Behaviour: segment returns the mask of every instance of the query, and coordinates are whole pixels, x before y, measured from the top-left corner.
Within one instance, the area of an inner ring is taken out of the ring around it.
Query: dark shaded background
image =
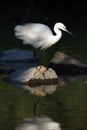
[[[52,25],[52,27],[54,23],[59,21],[64,23],[68,25],[68,26],[77,27],[81,24],[86,24],[87,20],[86,9],[86,2],[82,1],[81,3],[80,1],[78,2],[71,0],[65,0],[67,1],[59,0],[54,0],[50,1],[44,0],[23,0],[25,1],[17,0],[11,0],[5,1],[7,0],[2,0],[0,3],[0,9],[1,19],[4,20],[5,20],[6,17],[10,23],[14,25],[17,24],[19,24],[27,22],[40,22]],[[4,19],[2,18],[5,17]]]

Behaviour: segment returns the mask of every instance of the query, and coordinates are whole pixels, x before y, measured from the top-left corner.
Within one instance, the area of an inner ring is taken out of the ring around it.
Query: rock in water
[[[57,74],[60,75],[74,75],[87,74],[87,65],[83,63],[82,63],[79,61],[61,52],[57,51],[51,60],[48,66],[49,67],[56,71]]]
[[[35,58],[33,56],[33,52],[31,51],[26,50],[17,48],[14,49],[6,50],[2,52],[3,54],[0,59],[0,61],[22,61],[31,59]]]
[[[59,64],[61,64],[72,65],[70,64],[75,65],[79,67],[87,67],[87,65],[83,63],[82,63],[74,58],[71,57],[66,54],[65,54],[61,52],[57,51],[51,60],[50,63]]]
[[[53,79],[57,79],[57,75],[55,71],[54,70],[50,68],[47,70],[47,68],[43,66],[36,66],[36,67],[21,69],[19,69],[10,74],[8,78],[12,81],[16,81],[21,83],[26,82],[28,82],[33,79],[33,80],[37,79],[38,81],[39,79],[42,80],[50,79],[48,80]]]
[[[33,52],[30,50],[28,50],[17,48],[13,49],[7,50],[0,52],[2,55],[0,57],[0,64],[3,66],[7,67],[9,69],[14,70],[22,68],[23,69],[28,67],[32,67],[38,64],[38,60],[37,56],[35,57]]]

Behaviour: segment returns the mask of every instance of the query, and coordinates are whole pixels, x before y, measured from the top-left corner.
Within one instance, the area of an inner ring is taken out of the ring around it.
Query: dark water
[[[42,124],[40,125],[44,124],[44,120],[46,122],[50,122],[50,120],[59,124],[62,130],[86,130],[87,128],[87,124],[86,126],[87,120],[87,76],[82,76],[84,75],[80,76],[59,77],[58,84],[45,86],[44,85],[45,91],[42,89],[38,89],[44,87],[42,86],[38,86],[38,85],[35,87],[35,91],[28,91],[20,88],[19,89],[17,85],[12,85],[9,83],[7,83],[1,79],[3,79],[3,77],[1,77],[0,84],[0,129],[3,130],[12,130],[18,126],[18,125],[22,124],[22,128],[23,127],[25,122],[21,121],[24,119],[25,121],[27,117],[27,120],[29,120],[28,125],[27,123],[28,126],[31,119],[34,120],[34,124],[38,125],[37,123],[38,121],[37,117],[41,118],[40,120],[39,118],[39,126],[41,121]],[[31,90],[33,90],[35,86],[31,86]],[[30,130],[30,125],[29,128],[29,130]],[[42,129],[43,127],[39,128]],[[31,130],[35,130],[33,129],[31,129]],[[40,101],[39,99],[40,97]]]

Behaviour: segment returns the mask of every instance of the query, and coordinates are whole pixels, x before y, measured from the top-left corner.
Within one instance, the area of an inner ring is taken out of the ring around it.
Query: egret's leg
[[[36,68],[37,65],[38,59],[35,48],[33,52],[34,58],[34,65]]]
[[[40,65],[37,55],[35,48],[33,52],[34,56],[34,63],[35,61],[34,65],[36,68],[36,72],[34,73],[40,75],[44,80],[45,78],[45,74],[43,73],[46,73],[40,70],[43,69],[44,66],[41,65],[37,66],[39,63]],[[37,63],[38,63],[38,64],[37,65]]]

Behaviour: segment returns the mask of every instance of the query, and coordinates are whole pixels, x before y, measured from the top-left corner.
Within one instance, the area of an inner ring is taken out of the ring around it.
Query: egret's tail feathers
[[[15,30],[15,36],[19,38],[20,40],[23,35],[23,26],[17,25],[14,30]]]
[[[50,46],[49,40],[48,42],[44,40],[46,39],[44,38],[47,38],[49,36],[43,33],[45,32],[41,30],[43,29],[41,26],[42,29],[36,27],[38,26],[34,25],[34,27],[30,25],[25,25],[27,26],[23,25],[25,26],[18,25],[14,28],[15,34],[15,36],[19,39],[23,40],[23,44],[29,44],[33,46],[35,48],[40,48],[45,50],[46,49]],[[41,34],[42,31],[42,36]],[[48,44],[49,42],[49,46]]]
[[[18,25],[17,25],[14,30],[18,32],[22,31],[23,27],[24,26]]]
[[[18,25],[17,25],[14,30],[15,30],[15,36],[19,39],[23,40],[24,45],[25,44],[29,44],[29,39],[26,37],[25,32],[24,26]]]

